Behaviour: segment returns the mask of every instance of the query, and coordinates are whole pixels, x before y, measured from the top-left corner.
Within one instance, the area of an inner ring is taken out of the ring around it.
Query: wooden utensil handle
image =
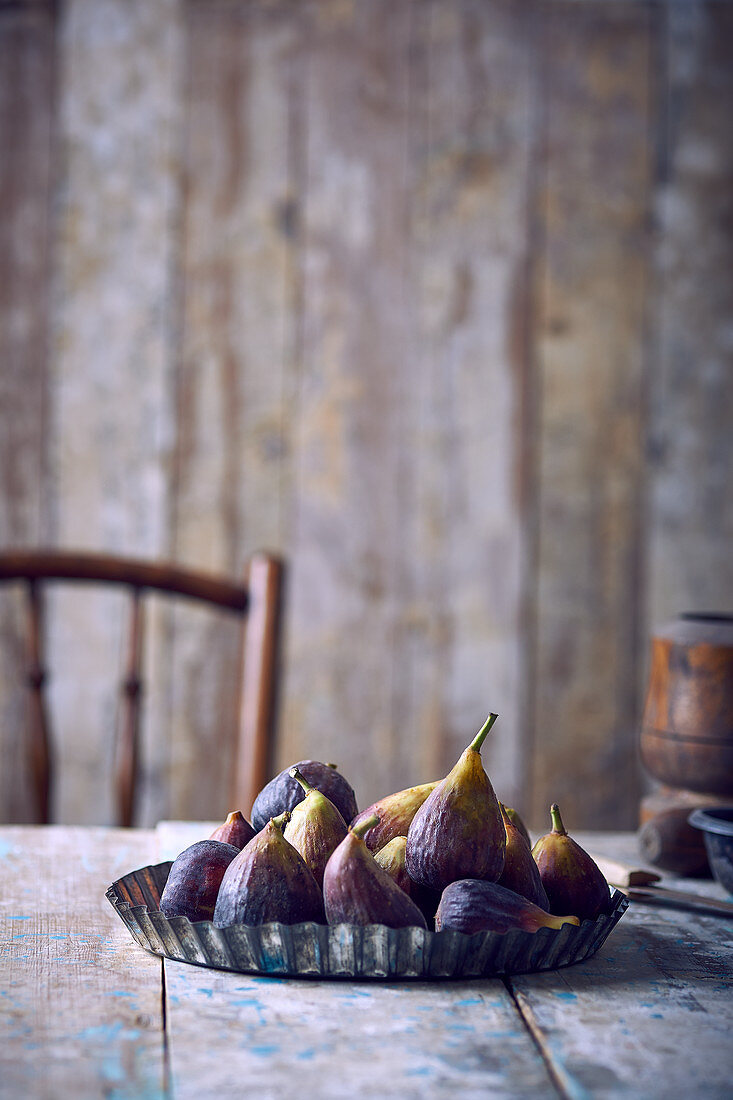
[[[640,888],[630,887],[624,890],[630,900],[652,904],[666,904],[697,909],[706,909],[717,914],[733,917],[733,903],[718,899],[657,886],[651,886],[647,888]]]
[[[660,874],[646,869],[636,868],[631,865],[593,854],[592,857],[608,882],[621,887],[650,885],[661,880]]]

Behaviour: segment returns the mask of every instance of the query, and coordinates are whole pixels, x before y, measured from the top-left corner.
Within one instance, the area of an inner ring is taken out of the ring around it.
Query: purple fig
[[[329,924],[348,923],[361,925],[382,924],[395,928],[415,926],[427,928],[425,918],[418,907],[377,862],[360,835],[376,823],[376,817],[367,819],[354,828],[349,828],[345,838],[330,857],[325,869],[323,887],[326,918]]]
[[[512,823],[519,831],[522,835],[531,849],[532,843],[530,835],[519,813],[513,808],[505,806],[503,803],[499,803]]]
[[[232,845],[215,840],[207,839],[195,843],[180,853],[172,865],[160,899],[160,910],[167,917],[184,916],[193,921],[212,920],[221,882],[228,867],[239,854],[239,849]]]
[[[554,913],[574,912],[582,919],[595,920],[600,913],[608,909],[610,902],[610,890],[605,878],[592,857],[568,835],[564,827],[557,804],[551,805],[552,830],[537,841],[532,851],[548,898],[550,911]]]
[[[437,785],[417,811],[407,834],[406,857],[407,871],[413,880],[434,890],[441,891],[451,882],[465,877],[494,881],[499,878],[504,865],[506,836],[500,808],[490,780],[483,767],[479,750],[498,715],[492,713],[472,742],[462,754],[451,772]]]
[[[508,889],[526,898],[542,909],[549,911],[550,906],[537,865],[532,855],[530,845],[517,827],[511,820],[506,809],[501,806],[506,836],[506,846],[504,867],[498,883]]]
[[[280,818],[271,820],[237,855],[228,868],[222,880],[214,914],[214,924],[222,928],[233,924],[256,925],[271,922],[290,924],[312,921],[324,923],[323,901],[321,891],[312,873],[294,847],[284,839],[282,830],[290,814],[284,814]]]
[[[556,916],[544,911],[525,898],[496,883],[478,880],[465,879],[453,882],[443,891],[435,920],[436,931],[450,929],[470,935],[482,931],[490,931],[503,934],[514,929],[519,929],[532,934],[542,927],[559,928],[566,924],[579,925],[577,916]]]
[[[239,810],[229,813],[225,822],[212,832],[210,839],[230,844],[241,850],[256,834],[255,829]]]
[[[293,808],[304,799],[306,793],[290,773],[295,766],[305,779],[329,798],[339,811],[345,822],[350,822],[358,812],[355,794],[349,783],[333,765],[305,759],[285,769],[275,777],[259,792],[252,807],[251,820],[256,831],[262,829],[269,820]]]

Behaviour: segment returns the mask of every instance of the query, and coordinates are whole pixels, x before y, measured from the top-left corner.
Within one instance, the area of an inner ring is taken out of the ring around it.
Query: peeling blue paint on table
[[[258,1100],[281,1100],[296,1088],[319,1100],[351,1095],[382,1100],[503,1097],[729,1096],[733,1069],[733,1046],[729,1041],[733,1015],[733,925],[724,918],[634,904],[596,957],[568,969],[512,978],[434,982],[333,982],[242,975],[160,960],[135,945],[103,896],[108,883],[132,869],[173,855],[210,830],[208,824],[166,823],[158,831],[52,827],[0,827],[0,931],[2,942],[0,1097],[97,1097],[198,1100],[203,1096],[255,1094]],[[592,848],[623,859],[633,856],[631,836],[596,836]],[[722,897],[717,885],[693,885]]]

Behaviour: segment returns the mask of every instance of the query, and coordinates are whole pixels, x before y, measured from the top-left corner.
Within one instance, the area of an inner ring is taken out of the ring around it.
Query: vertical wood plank
[[[534,696],[532,821],[544,827],[551,801],[559,801],[569,828],[633,825],[636,821],[638,793],[636,738],[639,606],[643,598],[639,578],[648,225],[652,146],[650,87],[651,16],[642,5],[542,5],[546,163],[540,197],[543,244],[538,273],[537,361],[541,390],[538,448],[539,534],[536,609],[536,687]]]
[[[55,16],[52,3],[13,6],[0,9],[0,195],[0,342],[3,351],[0,372],[0,543],[5,546],[31,545],[49,536],[43,510],[47,491],[47,398],[48,282],[51,187],[51,154],[53,118]],[[0,592],[0,759],[0,820],[31,821],[33,817],[27,759],[28,704],[25,671],[25,630],[21,590]]]
[[[177,377],[177,443],[173,541],[177,559],[239,577],[247,556],[259,549],[279,550],[283,544],[292,430],[293,249],[294,217],[291,189],[291,130],[294,92],[290,75],[297,36],[297,16],[289,4],[210,5],[193,2],[186,6],[187,45],[185,207],[183,255],[183,305],[181,362]],[[172,814],[219,816],[226,812],[236,719],[239,626],[229,618],[203,616],[177,621],[173,650],[175,680],[172,689]],[[208,773],[203,777],[194,762],[206,757]]]
[[[52,351],[55,538],[62,546],[116,551],[144,556],[166,555],[169,550],[169,465],[173,431],[170,347],[171,273],[177,198],[176,162],[180,104],[179,71],[181,48],[178,1],[72,0],[63,7],[60,31],[59,92],[58,229],[55,256],[55,310]],[[89,822],[114,820],[110,774],[121,657],[121,598],[59,593],[51,612],[49,662],[54,672],[51,688],[62,776],[56,799],[57,819]],[[146,680],[159,683],[166,673],[156,664],[162,624],[151,619]],[[148,774],[154,776],[161,766],[144,733]],[[146,717],[144,730],[164,725],[160,715]],[[151,693],[147,707],[157,705]]]
[[[103,895],[109,883],[155,859],[155,836],[145,830],[45,829],[4,828],[0,840],[0,873],[4,887],[0,899],[0,941],[3,947],[3,1041],[0,1047],[0,1097],[30,1097],[44,1100],[65,1095],[86,1098],[105,1096],[161,1098],[165,1097],[161,960],[139,949]]]
[[[648,610],[650,628],[686,610],[733,612],[733,429],[733,354],[730,337],[730,319],[733,313],[733,11],[728,5],[703,3],[692,6],[669,5],[665,20],[666,93],[660,117],[662,164],[656,211],[658,225],[656,250],[658,298],[654,316],[654,372],[651,379],[649,531],[647,572],[649,577]]]
[[[530,242],[529,206],[535,138],[536,60],[531,10],[508,3],[464,2],[423,6],[417,32],[413,148],[414,251],[411,268],[415,284],[417,341],[405,402],[411,429],[412,500],[405,501],[410,575],[417,621],[412,624],[413,650],[400,654],[401,676],[406,665],[416,684],[407,715],[411,753],[432,760],[422,778],[446,773],[492,709],[501,717],[482,755],[499,795],[510,804],[522,804],[526,759],[523,729],[525,623],[523,619],[523,595],[527,581],[526,473],[523,458],[528,348],[524,334],[530,322],[527,278]]]
[[[405,753],[399,748],[394,723],[395,677],[402,675],[395,649],[407,559],[403,514],[409,490],[409,311],[407,279],[409,56],[413,4],[347,4],[330,2],[307,5],[305,112],[305,207],[303,233],[302,375],[299,394],[295,497],[291,549],[287,691],[279,751],[281,766],[307,756],[335,762],[351,780],[361,803],[401,783]]]

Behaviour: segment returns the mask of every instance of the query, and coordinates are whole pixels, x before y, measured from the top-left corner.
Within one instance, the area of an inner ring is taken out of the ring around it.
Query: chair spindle
[[[125,675],[121,687],[122,701],[122,716],[118,739],[116,769],[116,789],[119,821],[122,826],[129,827],[133,824],[139,745],[140,708],[143,686],[140,672],[142,661],[144,620],[141,588],[131,588],[131,602]]]
[[[247,575],[248,605],[243,644],[239,732],[231,794],[232,808],[240,808],[246,813],[268,777],[268,757],[275,720],[277,665],[283,573],[283,566],[279,560],[263,554],[254,554],[250,560]]]
[[[36,821],[41,824],[48,824],[50,820],[50,794],[52,765],[48,724],[44,690],[46,678],[43,649],[43,603],[42,594],[36,581],[30,580],[27,587],[28,609],[28,633],[27,637],[29,704],[30,711],[29,734],[29,762],[35,800]]]

